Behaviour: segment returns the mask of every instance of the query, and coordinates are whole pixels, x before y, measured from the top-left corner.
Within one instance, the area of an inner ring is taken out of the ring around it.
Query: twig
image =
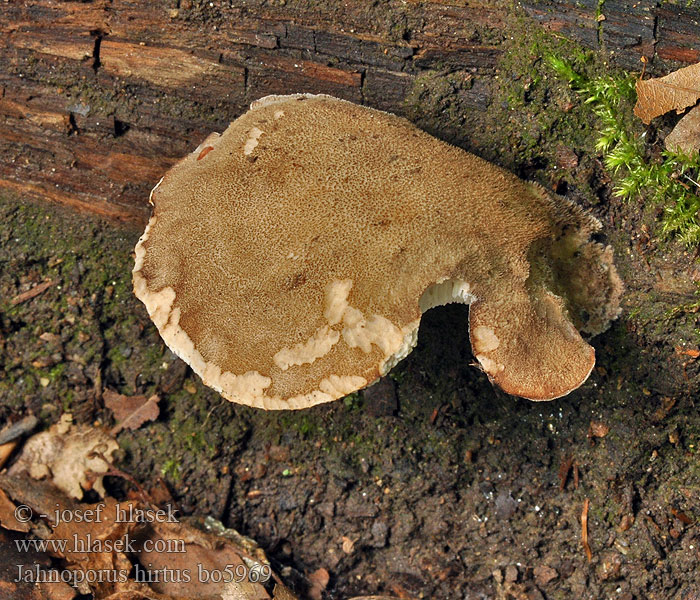
[[[587,497],[584,501],[583,509],[581,515],[582,537],[582,543],[588,562],[592,561],[592,552],[589,545],[588,540],[588,522],[589,500]]]
[[[30,289],[25,292],[19,294],[12,298],[10,302],[11,306],[15,306],[21,303],[31,299],[39,295],[45,291],[55,283],[51,279],[44,282],[36,285]]]
[[[33,430],[39,422],[37,417],[33,415],[29,415],[7,427],[0,431],[0,445],[1,445],[14,440]]]

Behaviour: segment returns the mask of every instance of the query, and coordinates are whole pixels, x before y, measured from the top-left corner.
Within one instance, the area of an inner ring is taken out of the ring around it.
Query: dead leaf
[[[161,477],[157,477],[154,483],[148,489],[147,493],[151,503],[160,506],[168,504],[175,506],[175,502],[166,483]]]
[[[311,588],[308,591],[308,595],[311,600],[322,600],[323,591],[325,590],[329,582],[330,578],[328,571],[323,568],[319,568],[308,576],[308,580]]]
[[[354,549],[354,541],[351,539],[343,535],[342,540],[342,549],[345,554],[352,554],[352,553]]]
[[[244,537],[216,521],[217,527],[211,526],[210,520],[182,519],[168,509],[158,510],[142,502],[125,500],[119,501],[109,497],[95,504],[85,504],[72,500],[47,481],[34,481],[25,473],[12,478],[0,473],[0,486],[14,502],[25,504],[37,515],[48,515],[41,525],[33,528],[33,533],[56,544],[49,545],[52,556],[59,558],[66,569],[60,576],[65,580],[72,571],[79,593],[106,600],[172,600],[186,598],[201,600],[268,600],[274,583],[274,600],[298,600],[271,569],[263,551],[250,539],[245,545],[254,544],[255,548],[241,546],[236,540]],[[112,573],[120,576],[94,581],[85,575],[93,572]],[[42,596],[28,600],[53,600]],[[58,506],[61,517],[53,518]],[[65,548],[59,543],[67,539]]]
[[[269,600],[270,597],[264,589],[260,586],[247,581],[238,581],[235,579],[226,584],[221,591],[220,596],[221,600]]]
[[[638,80],[636,85],[637,97],[637,102],[634,108],[634,112],[646,125],[654,118],[672,110],[680,112],[686,108],[695,104],[700,98],[700,63],[674,71],[664,77],[645,80]]]
[[[0,526],[13,531],[24,532],[28,532],[31,528],[31,524],[27,522],[17,520],[15,513],[17,507],[9,498],[1,488],[0,491]]]
[[[128,396],[106,389],[103,393],[103,400],[106,407],[112,411],[117,422],[115,426],[110,432],[112,436],[116,436],[122,429],[137,430],[143,423],[157,419],[159,415],[159,408],[158,406],[159,398],[156,394],[147,399],[145,396]]]
[[[606,436],[610,431],[610,427],[606,424],[600,421],[591,421],[589,427],[589,437],[593,437],[602,438]]]
[[[671,132],[665,138],[664,143],[667,150],[674,152],[681,152],[689,155],[700,150],[700,104],[693,108],[679,121]]]
[[[61,337],[54,333],[48,332],[44,332],[38,337],[43,341],[53,344],[57,344],[61,342]]]
[[[76,596],[75,592],[67,583],[60,581],[49,583],[37,583],[31,580],[25,581],[21,575],[32,575],[31,568],[39,569],[44,572],[48,571],[51,567],[50,559],[46,554],[38,552],[30,547],[19,551],[15,543],[21,537],[11,532],[0,530],[0,546],[2,550],[0,554],[0,598],[10,600],[71,600]],[[19,571],[19,565],[23,565],[24,571]]]
[[[2,468],[18,444],[17,440],[9,442],[0,445],[0,469]]]
[[[273,600],[299,600],[287,587],[275,584],[273,591]]]
[[[94,489],[101,496],[105,495],[101,474],[106,473],[110,467],[107,462],[119,447],[116,441],[101,430],[84,425],[73,425],[70,414],[64,414],[59,421],[48,430],[34,435],[27,440],[19,457],[9,470],[10,475],[16,475],[25,471],[35,479],[49,478],[60,489],[72,497],[79,499],[83,497],[83,490]],[[93,474],[99,475],[92,484]]]
[[[697,359],[700,355],[700,350],[696,349],[685,349],[679,346],[675,346],[675,352],[680,355],[684,355],[688,356],[692,359]]]

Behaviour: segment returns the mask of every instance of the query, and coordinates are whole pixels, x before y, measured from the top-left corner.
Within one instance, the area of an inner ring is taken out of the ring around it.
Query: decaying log
[[[0,189],[58,202],[111,217],[142,224],[148,215],[148,192],[172,163],[196,146],[212,130],[223,130],[251,101],[266,94],[300,92],[326,93],[397,113],[405,112],[405,99],[422,75],[434,70],[459,70],[470,74],[475,85],[463,92],[478,110],[489,107],[490,81],[496,72],[513,23],[524,19],[557,35],[570,38],[588,48],[608,51],[614,64],[637,70],[641,55],[652,61],[700,61],[700,25],[697,11],[648,0],[524,0],[520,5],[490,0],[387,1],[378,3],[329,1],[324,8],[299,0],[235,2],[104,0],[70,2],[55,0],[4,1],[0,6]]]

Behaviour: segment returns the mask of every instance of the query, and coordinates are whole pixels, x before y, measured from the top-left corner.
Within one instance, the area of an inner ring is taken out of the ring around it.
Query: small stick
[[[39,422],[37,417],[33,415],[29,415],[16,422],[0,431],[0,445],[2,445],[18,438],[33,430]]]
[[[583,508],[581,516],[582,536],[582,544],[584,548],[588,562],[592,561],[592,552],[589,545],[588,540],[588,521],[589,499],[585,498]]]
[[[12,298],[10,302],[11,306],[15,306],[23,302],[31,299],[39,295],[45,291],[55,283],[51,279],[44,282],[39,284],[38,284],[25,292],[19,294]]]

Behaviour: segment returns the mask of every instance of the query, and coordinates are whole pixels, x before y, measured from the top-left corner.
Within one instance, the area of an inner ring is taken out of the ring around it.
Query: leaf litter
[[[171,496],[158,489],[152,494],[139,491],[119,500],[106,493],[100,476],[117,474],[133,484],[133,478],[113,468],[110,460],[118,447],[113,437],[98,428],[73,424],[71,416],[65,413],[54,427],[30,437],[7,473],[0,473],[0,542],[17,550],[0,555],[0,590],[10,591],[13,598],[33,600],[71,600],[78,595],[90,595],[97,600],[279,600],[298,600],[296,596],[274,572],[263,550],[252,540],[210,518],[179,517]],[[108,402],[123,402],[115,411],[117,426],[133,428],[157,415],[157,397],[127,398],[113,392]]]
[[[685,114],[666,137],[664,142],[666,149],[672,152],[690,155],[700,149],[700,105],[696,105],[700,97],[700,63],[679,69],[663,77],[644,80],[640,79],[636,82],[637,101],[633,111],[645,124],[649,124],[651,120],[674,109],[679,114],[689,107],[693,107]]]

